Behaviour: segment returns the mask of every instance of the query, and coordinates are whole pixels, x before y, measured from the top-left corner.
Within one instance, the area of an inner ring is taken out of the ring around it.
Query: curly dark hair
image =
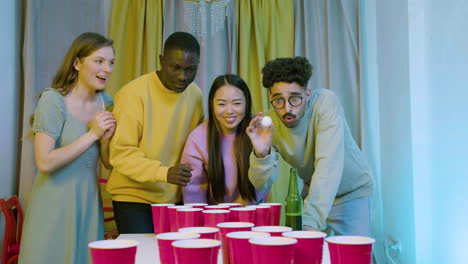
[[[306,87],[309,80],[312,75],[312,66],[309,62],[306,57],[295,57],[293,58],[278,58],[270,61],[266,63],[262,70],[263,78],[262,83],[265,88],[271,88],[275,82],[285,82],[290,83],[295,82],[304,87]]]

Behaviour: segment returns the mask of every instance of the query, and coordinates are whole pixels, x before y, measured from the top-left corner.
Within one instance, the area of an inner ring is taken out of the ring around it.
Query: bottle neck
[[[297,169],[295,168],[291,168],[290,171],[290,177],[289,184],[288,195],[299,195],[299,191],[297,175]]]

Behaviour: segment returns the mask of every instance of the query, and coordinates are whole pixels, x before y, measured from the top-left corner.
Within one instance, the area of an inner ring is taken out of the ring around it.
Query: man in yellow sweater
[[[169,36],[164,45],[163,53],[160,57],[161,70],[144,75],[132,81],[123,87],[116,95],[113,113],[117,122],[116,130],[110,144],[110,162],[114,166],[107,185],[107,189],[112,195],[115,218],[119,233],[153,233],[151,203],[179,203],[182,199],[180,186],[184,186],[190,181],[191,173],[191,168],[179,163],[184,144],[188,135],[204,118],[201,89],[193,82],[196,76],[200,53],[200,47],[197,40],[190,33],[176,32]]]

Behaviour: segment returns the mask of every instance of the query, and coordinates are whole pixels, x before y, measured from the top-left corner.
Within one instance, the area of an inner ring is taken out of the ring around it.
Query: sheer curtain
[[[374,155],[378,154],[376,150],[373,127],[375,127],[373,110],[378,111],[369,99],[374,97],[372,87],[366,82],[361,83],[360,77],[365,77],[362,53],[363,45],[360,41],[361,37],[361,13],[359,0],[295,0],[295,56],[306,56],[314,67],[312,79],[308,85],[312,88],[324,87],[333,90],[338,96],[344,108],[346,118],[352,133],[370,164],[376,184],[375,191],[371,198],[371,223],[372,235],[377,241],[374,247],[375,262],[384,264],[383,239],[382,208],[380,182],[379,157]]]
[[[204,105],[205,113],[207,113],[207,106],[206,106],[209,90],[214,79],[219,75],[229,73],[237,73],[237,41],[236,14],[235,1],[231,0],[226,7],[226,16],[224,22],[224,29],[212,33],[210,24],[213,19],[209,11],[211,3],[208,2],[205,7],[207,12],[207,17],[204,25],[202,20],[200,26],[206,26],[207,32],[208,33],[205,39],[200,39],[200,36],[196,36],[201,46],[200,62],[197,75],[195,82],[201,88],[204,98]],[[166,1],[165,8],[163,37],[164,41],[171,34],[177,31],[182,31],[189,32],[195,35],[190,26],[190,21],[184,19],[184,0],[172,0]]]
[[[21,100],[22,110],[18,117],[22,120],[20,129],[22,137],[20,149],[21,153],[19,182],[19,194],[22,205],[26,208],[30,191],[37,172],[34,159],[32,136],[28,135],[30,131],[29,118],[34,111],[37,103],[37,95],[40,91],[49,86],[55,73],[73,40],[80,34],[87,31],[91,31],[104,34],[106,29],[105,10],[105,5],[101,1],[87,0],[78,1],[68,0],[25,0],[25,10],[23,54],[23,71],[24,69],[22,96]]]
[[[311,1],[301,0],[295,0],[295,56],[306,56],[313,66],[313,75],[309,84],[312,89],[320,87],[331,89],[338,95],[345,110],[345,115],[355,140],[360,144],[360,121],[359,116],[360,108],[359,61],[359,9],[358,0],[315,0]]]

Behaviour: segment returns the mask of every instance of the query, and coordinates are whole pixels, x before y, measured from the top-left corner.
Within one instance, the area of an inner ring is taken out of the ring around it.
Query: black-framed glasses
[[[276,109],[280,109],[284,107],[285,105],[286,100],[285,98],[279,97],[281,98],[276,98],[270,101],[271,105]],[[288,98],[287,99],[288,103],[292,106],[295,107],[299,106],[302,104],[303,98],[302,96],[292,96]]]

